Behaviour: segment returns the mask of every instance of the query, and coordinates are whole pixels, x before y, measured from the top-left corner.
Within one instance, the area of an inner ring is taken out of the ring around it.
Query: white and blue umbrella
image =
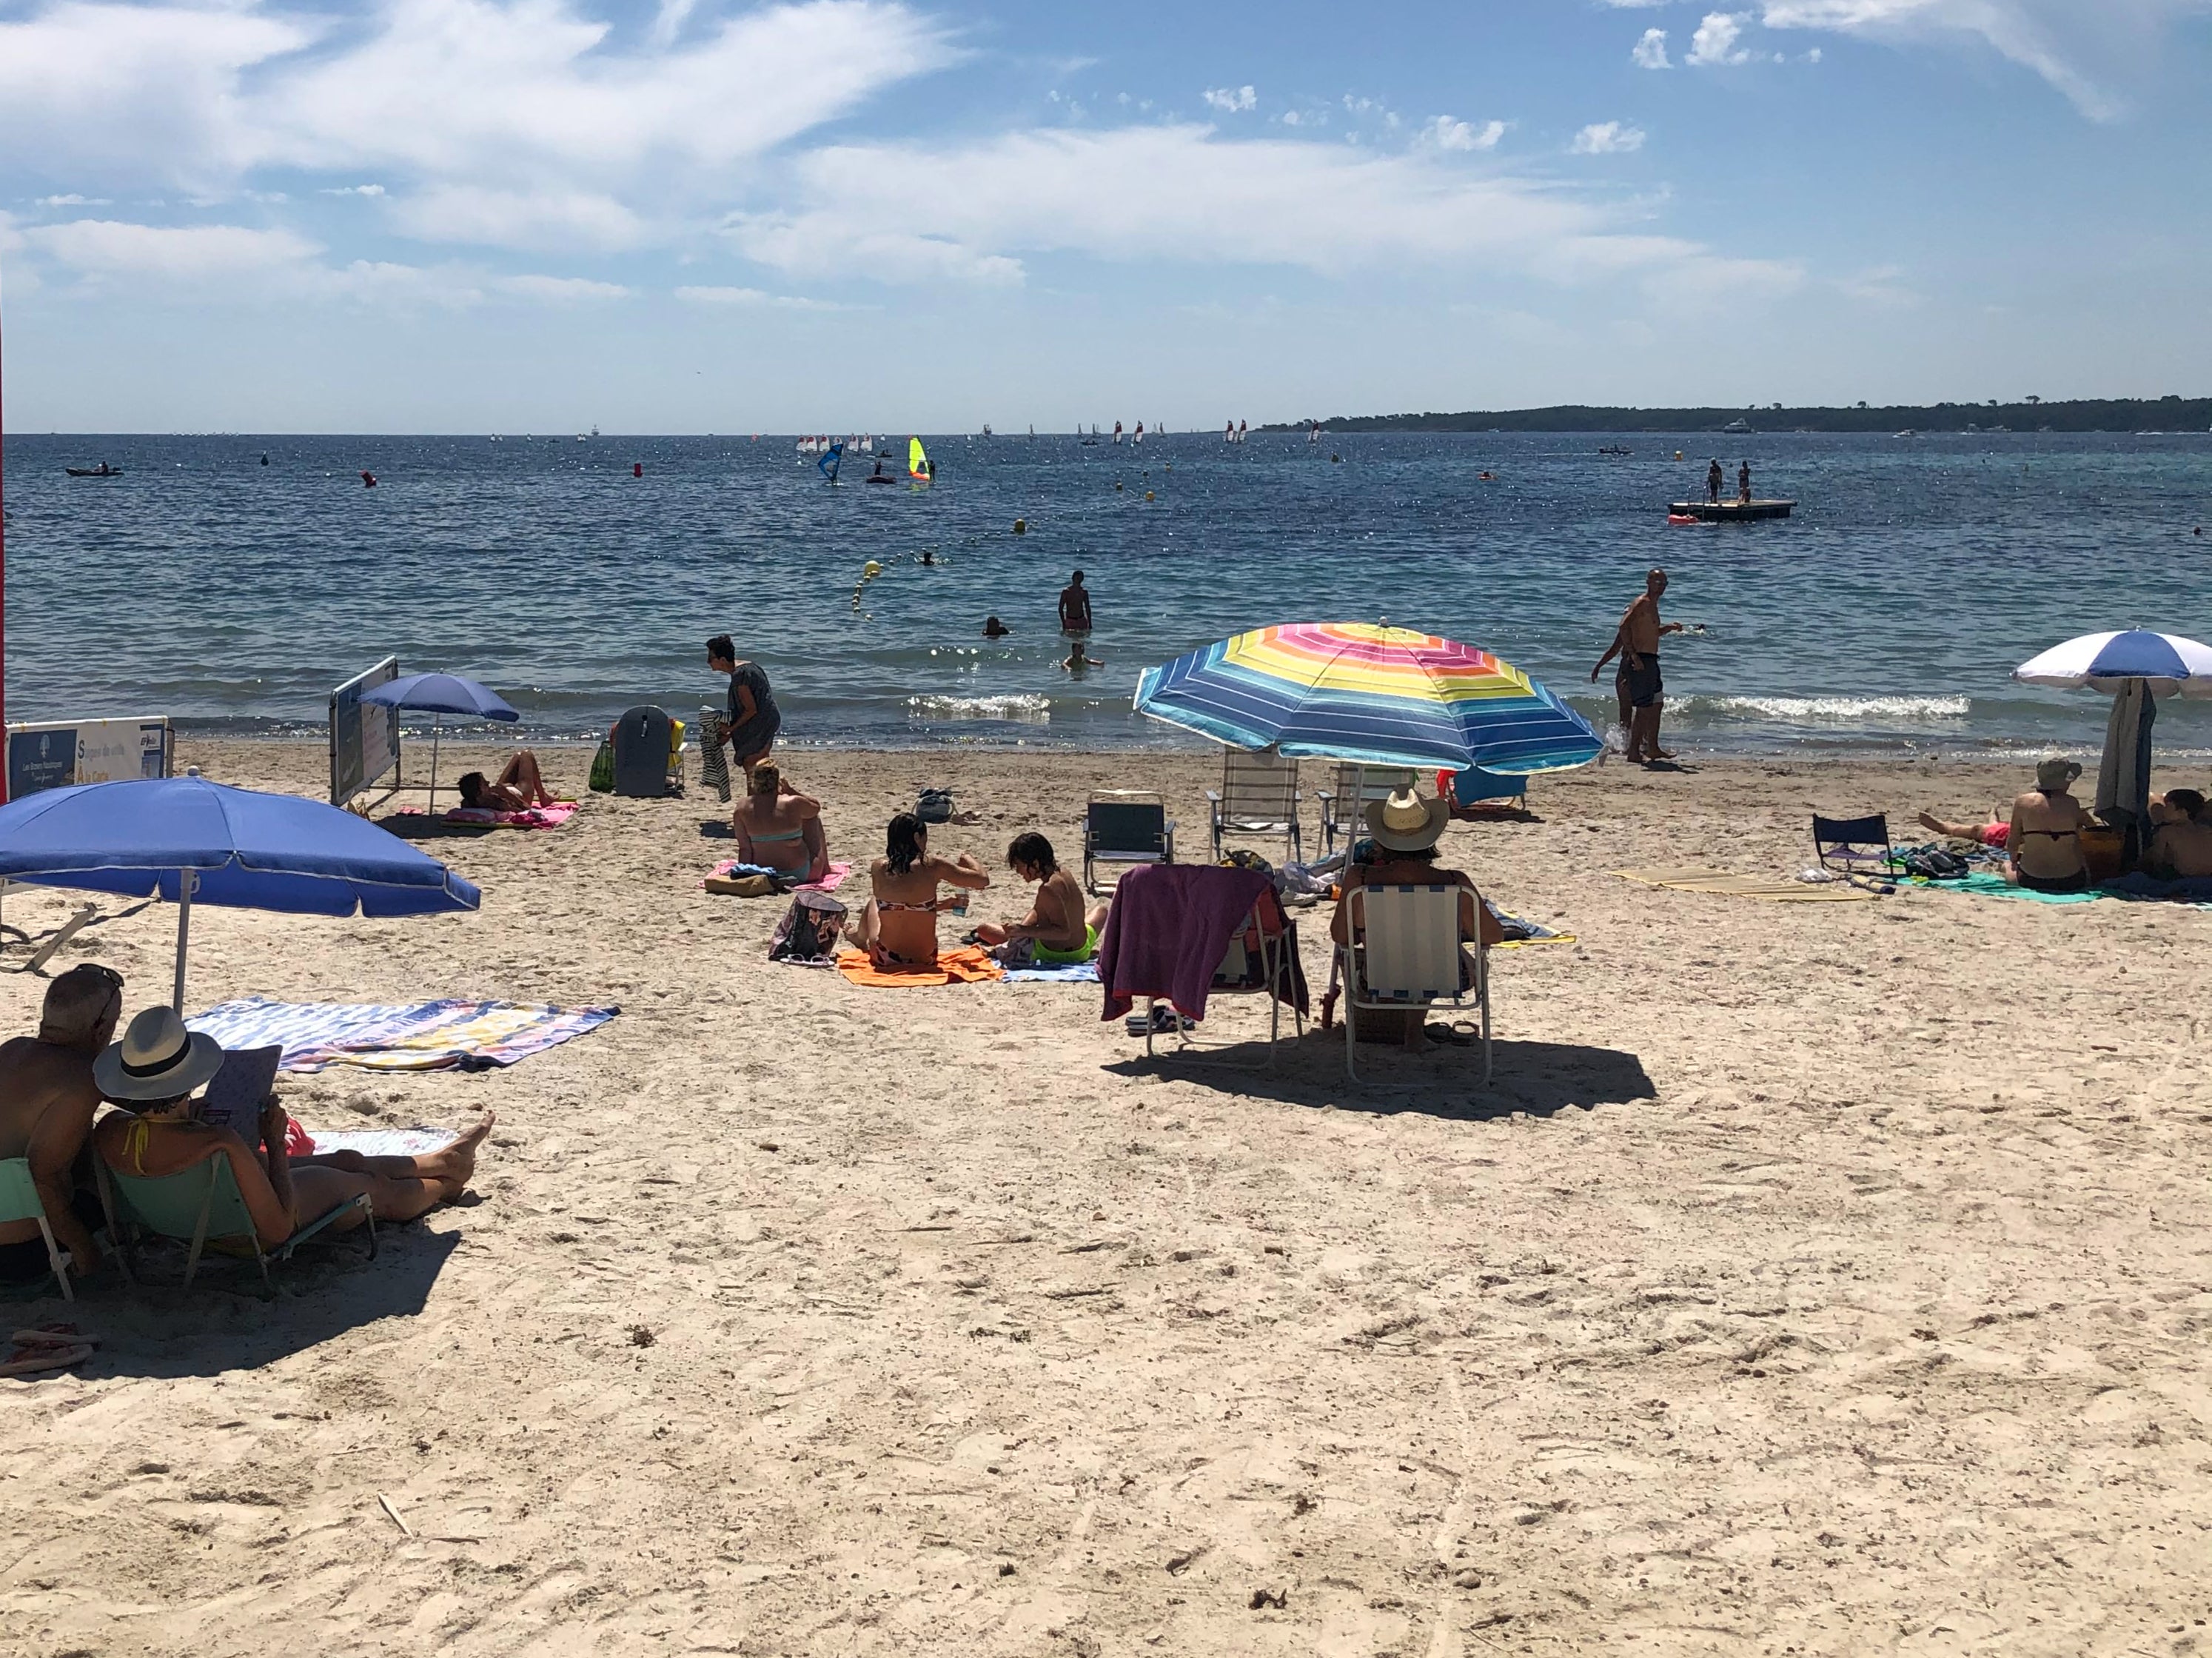
[[[362,692],[360,701],[395,709],[433,712],[433,758],[429,789],[431,808],[434,810],[440,728],[437,716],[443,712],[504,722],[518,722],[520,713],[495,691],[479,682],[459,675],[434,672],[398,678]]]
[[[2133,629],[2081,636],[2049,649],[2013,671],[2016,681],[2060,688],[2091,688],[2113,697],[2094,802],[2097,813],[2130,834],[2136,850],[2148,833],[2148,804],[2152,734],[2159,697],[2212,698],[2212,647],[2183,637]]]
[[[2212,647],[2183,637],[2137,629],[2081,636],[2049,649],[2014,670],[2012,677],[2020,682],[2063,688],[2089,687],[2118,694],[2130,680],[2144,680],[2150,695],[2212,698]]]

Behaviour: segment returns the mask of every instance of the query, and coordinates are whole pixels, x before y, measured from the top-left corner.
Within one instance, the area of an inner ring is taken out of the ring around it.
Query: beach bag
[[[924,824],[942,824],[949,821],[954,814],[954,798],[950,790],[940,789],[925,789],[920,795],[915,814]]]
[[[590,769],[588,786],[592,792],[611,793],[614,786],[614,767],[613,749],[611,741],[604,739],[599,744]]]
[[[1971,866],[1966,859],[1942,847],[1930,844],[1926,845],[1907,849],[1896,855],[1896,862],[1899,871],[1905,875],[1930,880],[1958,880],[1965,878],[1971,871]]]
[[[838,899],[826,893],[811,891],[798,893],[774,930],[769,954],[771,961],[787,961],[800,965],[833,966],[848,910]]]

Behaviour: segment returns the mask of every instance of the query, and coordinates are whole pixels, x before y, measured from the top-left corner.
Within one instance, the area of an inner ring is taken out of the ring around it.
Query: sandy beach
[[[545,751],[556,789],[587,802],[566,828],[425,841],[485,891],[479,914],[384,922],[196,911],[188,1006],[246,995],[368,1002],[450,994],[623,1008],[605,1027],[502,1072],[288,1076],[283,1097],[308,1130],[499,1121],[468,1199],[385,1235],[373,1265],[350,1244],[305,1253],[264,1301],[249,1265],[218,1261],[191,1292],[102,1280],[16,1318],[73,1317],[105,1344],[76,1375],[0,1384],[1,1649],[27,1654],[1393,1654],[1414,1658],[1499,1652],[2190,1654],[2212,1643],[2211,1062],[2205,1043],[2212,911],[2113,901],[2064,907],[1919,890],[1864,903],[1775,904],[1633,885],[1610,870],[1690,862],[1781,876],[1808,863],[1811,812],[1974,814],[2021,788],[2021,771],[1934,763],[1702,761],[1651,774],[1611,764],[1535,785],[1534,820],[1453,826],[1444,852],[1503,907],[1577,937],[1494,955],[1497,1079],[1483,1088],[1476,1053],[1370,1054],[1347,1083],[1341,1033],[1310,1033],[1270,1070],[1145,1056],[1087,987],[992,984],[879,991],[764,959],[783,900],[711,897],[699,878],[732,848],[713,798],[642,802],[583,795],[588,749]],[[944,784],[981,821],[933,835],[1002,871],[1010,834],[1041,826],[1072,862],[1091,786],[1164,789],[1187,857],[1203,856],[1210,756],[798,752],[786,769],[824,802],[833,856],[864,860],[921,785]],[[112,901],[53,965],[92,959],[125,972],[133,1009],[167,998],[175,912]],[[314,793],[327,763],[319,746],[186,741],[182,759],[222,781]],[[4,920],[38,936],[84,899],[10,888]],[[1256,1059],[1261,1004],[1221,1003],[1203,1034]],[[30,1031],[44,981],[0,975],[3,1028]],[[1303,951],[1316,990],[1328,978],[1325,912],[1305,912]],[[1018,916],[1029,889],[994,887],[975,914]],[[448,744],[447,777],[497,753]]]

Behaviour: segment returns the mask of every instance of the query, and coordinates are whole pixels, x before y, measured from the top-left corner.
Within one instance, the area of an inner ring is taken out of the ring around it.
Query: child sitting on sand
[[[977,942],[995,948],[1027,942],[1030,959],[1043,965],[1075,965],[1093,958],[1109,909],[1103,903],[1085,910],[1083,890],[1073,875],[1058,864],[1052,844],[1040,832],[1028,831],[1016,837],[1006,850],[1010,868],[1021,880],[1042,883],[1027,917],[1010,926],[984,922],[974,930]]]

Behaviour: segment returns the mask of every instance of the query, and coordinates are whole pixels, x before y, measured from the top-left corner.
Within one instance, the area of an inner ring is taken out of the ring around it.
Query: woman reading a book
[[[377,1220],[407,1222],[466,1189],[478,1148],[494,1124],[491,1115],[450,1146],[423,1156],[366,1156],[349,1150],[308,1157],[291,1157],[285,1151],[289,1119],[273,1092],[264,1093],[252,1123],[254,1144],[231,1125],[202,1120],[195,1094],[225,1065],[226,1053],[210,1036],[188,1031],[176,1012],[166,1006],[143,1010],[94,1063],[94,1081],[103,1096],[124,1108],[104,1118],[93,1134],[95,1154],[117,1173],[154,1178],[175,1174],[216,1156],[227,1158],[260,1243],[266,1248],[285,1242],[295,1229],[366,1192]],[[337,1231],[359,1223],[350,1214],[332,1226]]]

